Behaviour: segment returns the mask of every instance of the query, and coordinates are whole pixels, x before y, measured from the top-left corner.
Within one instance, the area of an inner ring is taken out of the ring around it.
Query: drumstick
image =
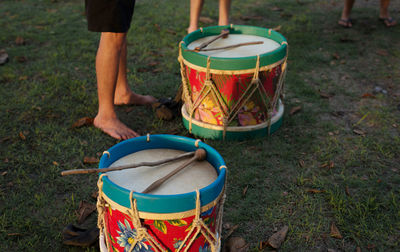
[[[184,163],[180,166],[175,169],[163,177],[159,179],[154,182],[143,191],[142,193],[147,193],[155,189],[171,177],[195,161],[202,161],[206,158],[207,154],[205,150],[201,148],[196,150],[193,157],[189,160]]]
[[[78,169],[62,171],[61,174],[63,176],[75,174],[83,174],[96,173],[114,171],[132,168],[136,168],[142,166],[154,166],[166,163],[172,161],[177,160],[195,155],[195,152],[186,152],[188,153],[181,154],[177,156],[157,161],[149,162],[142,162],[134,164],[130,164],[126,165],[118,166],[107,168],[103,168],[99,169],[99,168]]]
[[[251,45],[262,44],[265,42],[261,41],[256,41],[254,42],[249,42],[236,44],[223,47],[214,48],[206,49],[196,50],[196,47],[194,50],[190,50],[188,49],[184,51],[187,51],[193,52],[206,51],[211,51],[215,50],[228,49],[237,47]]]
[[[227,37],[229,33],[229,29],[225,29],[221,31],[221,34],[214,38],[201,44],[200,46],[196,47],[195,47],[194,51],[196,51],[196,52],[200,51],[204,48],[206,47],[213,42],[219,39],[220,38],[225,38]]]

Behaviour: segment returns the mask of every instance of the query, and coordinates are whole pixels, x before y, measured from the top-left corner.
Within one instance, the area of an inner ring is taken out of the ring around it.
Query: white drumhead
[[[237,47],[236,48],[216,50],[214,51],[201,51],[197,53],[201,54],[214,57],[234,58],[254,56],[270,52],[280,47],[280,44],[273,40],[263,37],[253,35],[237,34],[229,34],[227,38],[221,38],[213,42],[206,47],[208,49],[223,47],[236,44],[242,43],[262,41],[263,44],[250,45]],[[192,42],[188,45],[188,49],[193,50],[200,45],[205,42],[209,41],[217,36],[207,36]]]
[[[191,192],[197,189],[201,189],[209,185],[217,179],[217,173],[214,167],[206,161],[196,161],[170,178],[149,194],[165,195],[178,194]],[[117,171],[108,172],[108,178],[116,184],[131,191],[141,192],[154,182],[167,174],[188,160],[191,157],[156,166],[145,166]],[[186,152],[170,149],[150,149],[148,150],[144,150],[128,155],[114,162],[110,167],[118,166],[142,162],[156,161],[176,156]]]

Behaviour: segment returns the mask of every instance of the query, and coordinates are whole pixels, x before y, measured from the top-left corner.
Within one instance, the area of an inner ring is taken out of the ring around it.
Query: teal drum
[[[208,27],[192,32],[185,37],[180,44],[179,53],[183,91],[184,104],[182,108],[183,125],[192,133],[197,136],[214,139],[235,139],[239,140],[264,136],[274,132],[281,126],[284,109],[283,100],[284,81],[287,70],[288,44],[285,38],[279,33],[273,30],[259,27],[238,25]],[[229,32],[226,37],[218,35]]]
[[[101,233],[100,246],[102,251],[199,251],[203,249],[219,251],[220,245],[222,222],[223,204],[225,197],[225,185],[227,169],[224,160],[216,150],[201,141],[185,137],[170,135],[148,135],[127,140],[117,144],[104,153],[100,160],[99,169],[140,164],[137,168],[126,169],[101,173],[98,183],[99,191],[97,206],[99,214],[98,223]],[[161,160],[170,160],[178,156],[186,156],[199,149],[204,149],[207,157],[202,161],[194,161],[153,190],[147,193],[141,193],[151,184],[187,162],[187,157],[155,165]]]

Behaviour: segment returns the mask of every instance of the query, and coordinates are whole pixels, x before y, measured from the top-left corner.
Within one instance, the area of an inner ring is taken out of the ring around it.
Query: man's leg
[[[198,25],[199,19],[202,9],[204,1],[202,0],[190,0],[190,21],[188,29],[188,33],[190,33],[198,29]]]
[[[220,0],[219,3],[219,20],[218,25],[228,25],[229,23],[229,14],[231,2],[231,0]]]
[[[341,19],[340,19],[338,23],[343,26],[346,27],[352,27],[352,24],[350,18],[350,14],[354,4],[355,0],[345,0],[344,7],[342,11]]]
[[[114,109],[114,97],[118,75],[119,64],[123,45],[126,43],[126,33],[106,33],[102,32],[96,58],[96,70],[98,90],[99,108],[98,113],[94,120],[94,125],[104,132],[117,139],[126,139],[138,136],[138,134],[129,128],[118,119]]]
[[[127,44],[125,39],[123,46],[122,44],[119,64],[118,75],[115,93],[114,100],[114,105],[146,105],[151,104],[157,101],[153,96],[145,95],[147,96],[137,94],[131,90],[128,84],[127,77]]]
[[[398,23],[392,18],[391,18],[388,10],[390,2],[390,0],[381,0],[380,3],[380,11],[379,18],[384,22],[387,27],[390,27],[395,25]]]

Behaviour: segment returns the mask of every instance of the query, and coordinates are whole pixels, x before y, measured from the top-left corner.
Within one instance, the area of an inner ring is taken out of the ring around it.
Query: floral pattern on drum
[[[259,76],[262,86],[262,95],[257,89],[251,97],[246,96],[242,98],[248,99],[247,102],[240,101],[251,83],[253,78],[253,73],[233,75],[219,74],[212,74],[211,79],[216,89],[217,94],[213,95],[212,91],[205,96],[201,92],[205,84],[206,77],[206,73],[191,68],[186,65],[186,76],[189,86],[190,98],[193,104],[198,100],[202,100],[198,107],[194,112],[194,119],[214,125],[223,125],[224,114],[229,115],[237,104],[240,108],[236,116],[232,120],[229,126],[244,126],[260,124],[266,121],[272,105],[271,103],[276,91],[281,73],[281,65],[279,65],[268,71],[260,71]],[[219,95],[221,97],[222,103],[217,100]]]
[[[181,219],[161,220],[141,219],[142,225],[147,230],[148,234],[154,238],[162,247],[168,251],[176,251],[181,245],[192,228],[194,216]],[[110,207],[105,214],[105,226],[107,234],[107,240],[108,250],[114,252],[128,252],[137,237],[137,232],[131,220],[130,216]],[[211,231],[215,233],[216,218],[219,206],[215,206],[201,214],[201,218]],[[201,251],[209,251],[209,245],[203,235],[199,234],[195,239],[188,251],[194,252]],[[155,251],[148,240],[145,239],[138,242],[132,251],[139,252]],[[185,243],[183,247],[188,246]]]

